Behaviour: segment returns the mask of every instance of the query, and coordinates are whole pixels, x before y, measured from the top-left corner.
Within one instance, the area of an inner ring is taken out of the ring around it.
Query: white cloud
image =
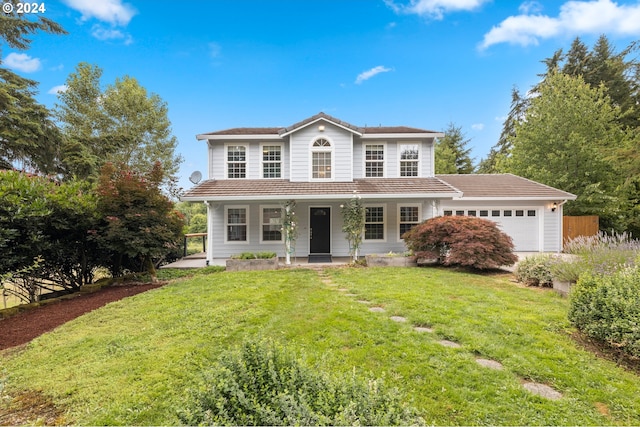
[[[594,1],[568,1],[562,5],[558,16],[554,17],[538,14],[530,14],[532,11],[536,13],[539,9],[531,8],[531,4],[521,9],[525,13],[509,17],[486,33],[482,42],[479,47],[484,50],[493,44],[506,43],[524,46],[537,45],[540,39],[544,39],[562,35],[600,34],[604,33],[625,36],[640,36],[640,4],[632,5],[620,5],[610,0],[596,0]]]
[[[394,0],[385,0],[385,2],[395,13],[416,14],[428,18],[439,20],[443,19],[444,13],[463,11],[471,11],[478,8],[489,0],[409,0],[409,4],[396,4]]]
[[[482,131],[484,129],[485,125],[482,123],[475,123],[477,124],[472,124],[471,127],[474,130],[478,131]]]
[[[41,67],[41,61],[37,58],[33,58],[28,55],[24,53],[18,53],[12,52],[5,57],[2,62],[9,68],[27,73],[38,71]]]
[[[82,20],[86,21],[92,18],[115,25],[126,26],[137,12],[130,4],[122,3],[122,0],[62,0],[70,7],[78,11],[82,14]]]
[[[363,72],[358,75],[355,82],[356,84],[360,84],[365,81],[371,78],[380,73],[392,71],[392,69],[391,68],[387,68],[383,66],[377,66],[369,70]]]
[[[542,11],[543,7],[540,3],[534,0],[530,1],[526,1],[519,6],[519,10],[522,14],[526,14],[539,13]]]
[[[98,24],[97,24],[92,27],[92,35],[99,40],[105,41],[108,40],[123,40],[127,46],[133,42],[131,35],[120,30],[115,28],[105,28]]]
[[[69,88],[65,85],[58,85],[53,87],[46,93],[56,95],[59,93],[66,92],[66,90]]]

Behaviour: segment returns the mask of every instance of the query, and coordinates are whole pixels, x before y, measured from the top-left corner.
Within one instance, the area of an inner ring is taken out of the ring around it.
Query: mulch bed
[[[25,344],[40,335],[52,330],[66,322],[105,305],[110,302],[131,296],[162,286],[165,283],[151,284],[128,283],[104,287],[92,293],[79,294],[73,298],[62,300],[22,312],[14,316],[0,320],[0,350]]]

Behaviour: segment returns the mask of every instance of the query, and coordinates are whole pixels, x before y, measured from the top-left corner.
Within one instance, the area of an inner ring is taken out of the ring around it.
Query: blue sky
[[[590,46],[600,34],[606,34],[618,51],[640,37],[640,1],[593,0],[589,1],[423,0],[285,0],[260,1],[238,0],[185,1],[141,0],[47,0],[43,15],[61,24],[70,34],[65,36],[35,35],[30,50],[22,52],[2,46],[2,64],[40,83],[39,101],[52,108],[68,75],[82,61],[98,65],[104,70],[103,85],[125,75],[135,77],[148,91],[158,94],[168,105],[173,132],[179,141],[178,150],[185,159],[181,169],[181,186],[190,187],[188,176],[196,169],[206,174],[206,143],[194,139],[196,134],[238,126],[287,126],[321,111],[356,125],[403,125],[441,131],[451,123],[463,128],[478,162],[496,142],[509,109],[512,86],[526,92],[538,79],[537,75],[545,70],[541,61],[560,48],[566,49],[577,35]]]

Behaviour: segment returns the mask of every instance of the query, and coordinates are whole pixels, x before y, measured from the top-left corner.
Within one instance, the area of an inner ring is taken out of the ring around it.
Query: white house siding
[[[209,209],[209,229],[211,234],[208,239],[207,256],[209,260],[217,258],[226,258],[232,255],[244,252],[255,252],[272,251],[277,253],[280,258],[285,256],[283,242],[261,242],[261,218],[260,211],[261,207],[280,205],[284,200],[280,202],[269,201],[245,203],[211,203]],[[295,246],[295,257],[307,257],[309,253],[309,235],[310,207],[329,207],[331,211],[331,255],[336,256],[349,256],[349,245],[342,230],[343,223],[340,205],[345,203],[347,199],[328,201],[310,201],[298,202],[295,209],[296,216],[298,220],[298,236]],[[433,200],[410,200],[402,201],[381,199],[376,201],[364,200],[366,206],[376,206],[383,205],[385,209],[385,239],[381,241],[371,241],[363,240],[360,253],[363,255],[376,253],[401,252],[406,250],[405,244],[399,237],[399,227],[398,218],[399,206],[419,205],[420,213],[420,221],[433,216]],[[225,212],[227,207],[247,207],[249,216],[248,227],[248,240],[244,242],[226,242]]]
[[[354,159],[353,172],[354,178],[365,178],[364,163],[364,146],[368,144],[383,144],[385,147],[385,154],[384,165],[386,178],[396,178],[400,177],[399,166],[399,144],[409,144],[414,143],[419,145],[421,151],[420,166],[420,177],[429,177],[434,175],[432,161],[433,139],[423,140],[416,139],[409,141],[398,141],[394,139],[366,139],[362,140],[356,137],[356,141],[354,145]]]
[[[290,135],[291,151],[291,181],[300,182],[310,181],[310,173],[311,145],[317,138],[324,138],[331,142],[332,146],[332,159],[333,163],[332,176],[332,181],[351,181],[353,177],[352,174],[353,152],[352,143],[352,133],[344,129],[324,121],[320,121],[299,130]],[[324,132],[317,129],[320,125],[324,126]]]
[[[529,252],[555,252],[561,249],[558,238],[558,228],[561,215],[561,209],[557,209],[555,213],[551,211],[552,201],[442,201],[439,214],[444,215],[446,211],[451,211],[454,216],[460,211],[464,215],[469,215],[469,211],[475,211],[476,216],[480,217],[480,210],[488,210],[488,216],[482,218],[496,222],[501,229],[512,238],[516,251]],[[492,216],[492,210],[500,210],[499,216]],[[511,216],[505,216],[504,211],[511,211]],[[535,216],[530,216],[528,211],[535,211]],[[516,211],[521,211],[523,215],[517,216]]]
[[[258,179],[262,178],[262,145],[282,145],[282,160],[281,170],[282,174],[281,178],[285,179],[289,179],[289,147],[288,138],[281,140],[273,140],[269,139],[261,140],[241,140],[222,142],[216,142],[209,145],[209,177],[213,179],[227,179],[226,171],[227,146],[241,145],[247,147],[247,160],[246,179]]]
[[[545,209],[544,223],[543,228],[543,236],[545,244],[544,251],[549,252],[560,252],[562,249],[562,227],[563,211],[562,206],[559,206],[554,213],[549,207]]]

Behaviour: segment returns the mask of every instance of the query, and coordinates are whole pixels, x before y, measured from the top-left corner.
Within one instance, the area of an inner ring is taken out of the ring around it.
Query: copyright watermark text
[[[42,14],[46,12],[46,7],[44,2],[18,2],[14,3],[8,2],[3,2],[1,8],[2,6],[2,11],[6,14],[10,14],[14,12],[18,14]]]

